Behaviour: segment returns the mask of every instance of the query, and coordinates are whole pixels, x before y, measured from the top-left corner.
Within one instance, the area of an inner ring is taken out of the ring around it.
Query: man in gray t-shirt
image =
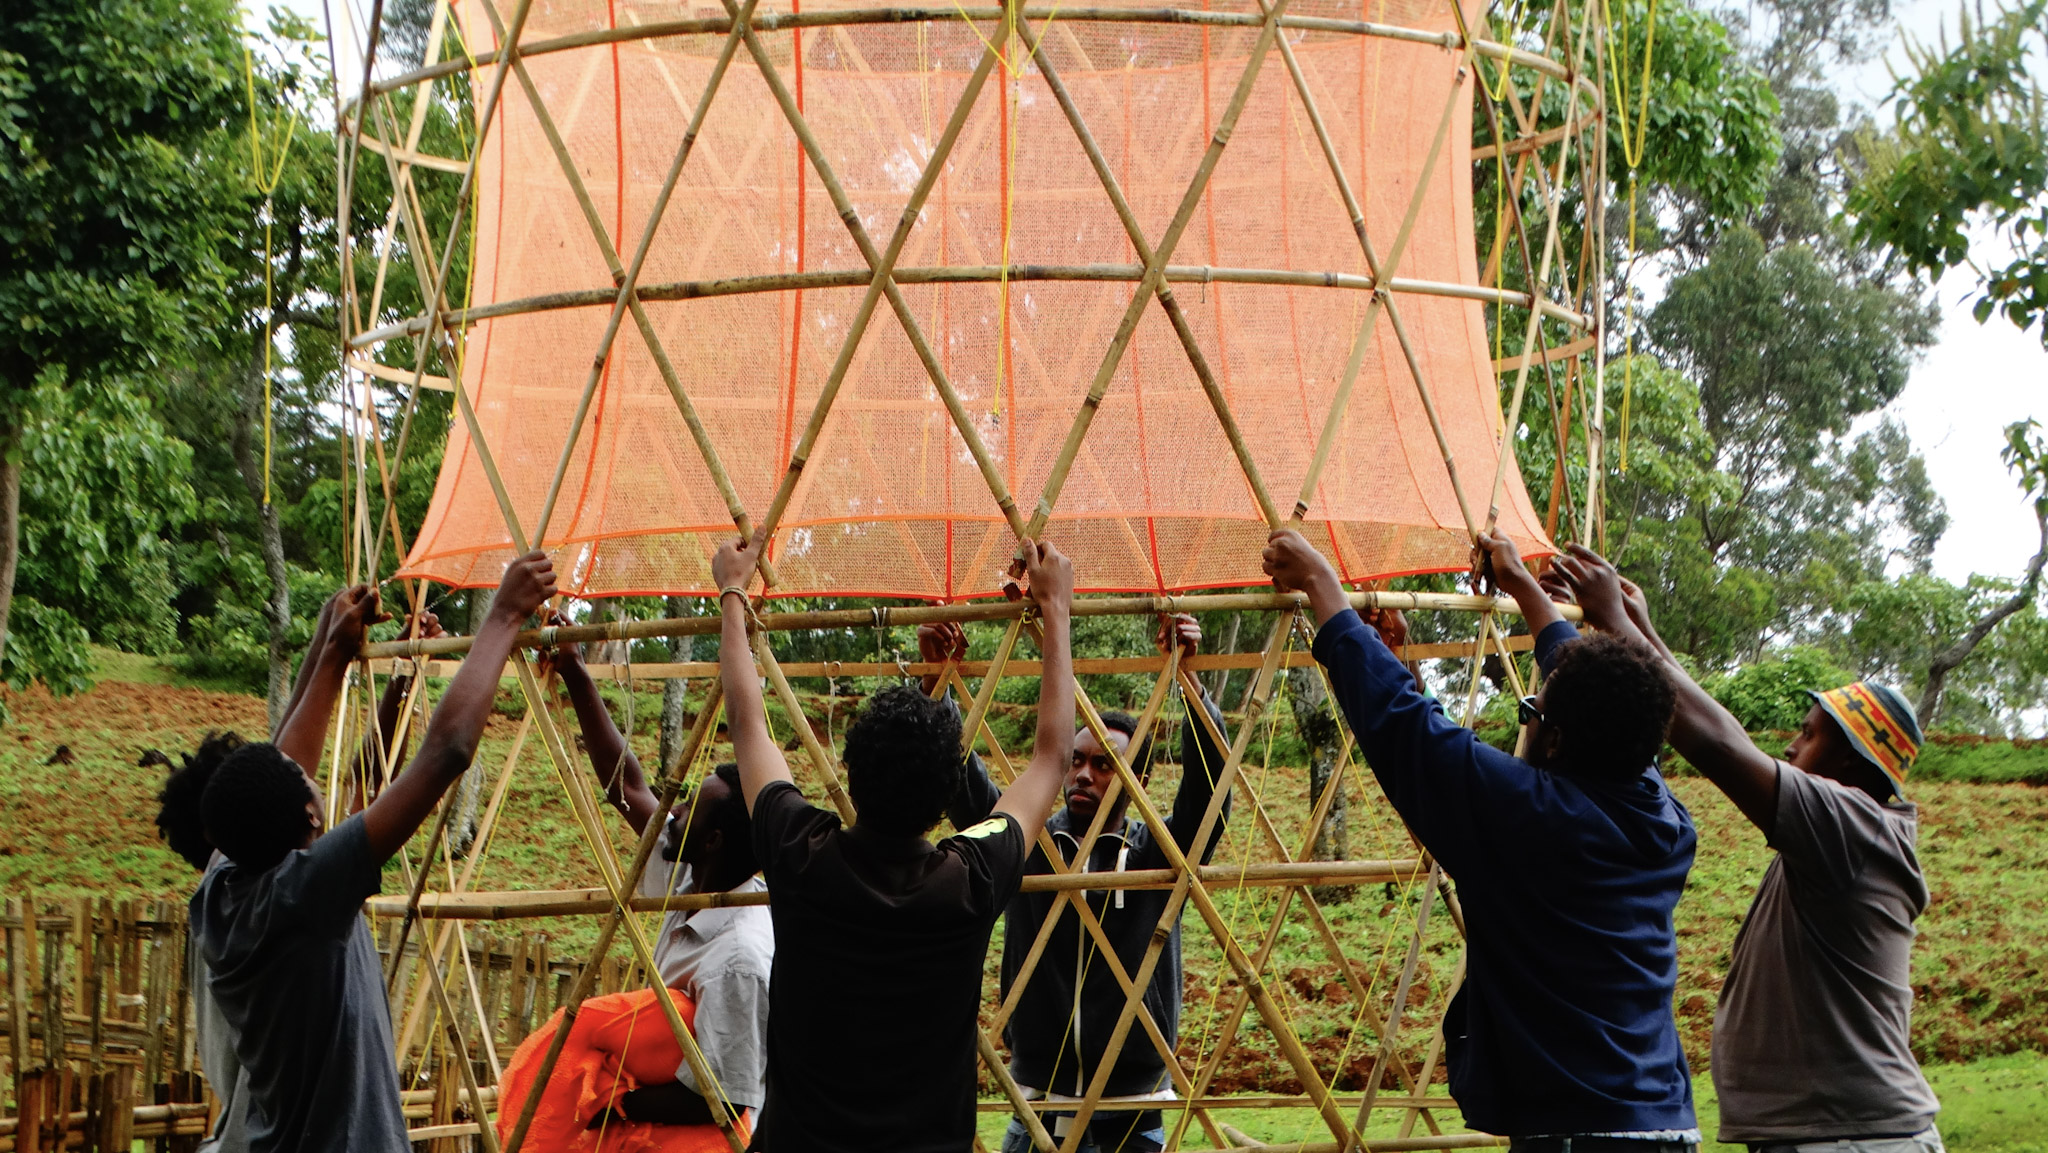
[[[245,744],[222,760],[205,785],[200,804],[204,835],[228,863],[209,872],[191,903],[191,921],[214,1000],[234,1038],[234,1051],[247,1077],[247,1142],[253,1153],[409,1153],[381,965],[361,913],[365,899],[379,890],[382,866],[401,848],[470,764],[493,706],[500,676],[523,624],[556,591],[552,564],[535,551],[510,562],[484,624],[426,727],[419,751],[364,810],[323,835],[324,811],[304,763],[276,743]]]
[[[1722,1108],[1719,1139],[1770,1153],[1824,1149],[1832,1153],[1940,1153],[1942,1143],[1933,1123],[1939,1107],[1910,1050],[1910,949],[1929,892],[1916,857],[1917,811],[1900,793],[1922,738],[1914,713],[1893,689],[1865,682],[1811,694],[1814,703],[1781,762],[1758,749],[1736,719],[1693,682],[1674,658],[1669,665],[1679,691],[1670,744],[1724,792],[1777,850],[1735,944],[1717,1015],[1711,1068]],[[1598,556],[1576,545],[1556,562],[1551,588],[1574,595],[1594,627],[1642,638],[1670,656],[1651,625],[1641,593]]]
[[[250,1101],[247,1134],[251,1150],[403,1151],[409,1148],[393,1062],[393,1042],[379,958],[362,914],[363,901],[380,890],[382,860],[373,853],[360,814],[268,869],[243,877],[233,864],[209,873],[192,903],[194,925],[210,975],[209,989],[236,1030],[235,1051],[247,1076]]]

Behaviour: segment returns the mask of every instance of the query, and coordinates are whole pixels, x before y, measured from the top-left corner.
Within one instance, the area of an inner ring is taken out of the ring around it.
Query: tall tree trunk
[[[1341,729],[1317,669],[1311,667],[1287,670],[1290,704],[1297,732],[1307,746],[1309,759],[1309,804],[1311,811],[1320,803],[1326,791],[1335,786],[1339,791],[1332,797],[1327,818],[1315,837],[1310,855],[1313,860],[1344,860],[1348,854],[1346,806],[1338,757],[1341,747]],[[1316,886],[1312,891],[1319,902],[1328,903],[1350,899],[1351,886]]]
[[[687,681],[680,677],[672,677],[665,683],[659,724],[661,765],[664,770],[670,765],[682,746],[686,735],[686,705]],[[670,653],[672,661],[685,662],[693,659],[693,637],[675,637],[670,639]],[[666,615],[672,619],[688,615],[688,601],[684,598],[670,596],[664,602]]]
[[[255,442],[263,414],[262,343],[267,334],[257,334],[235,409],[231,449],[247,493],[256,505],[259,547],[270,586],[265,615],[268,632],[267,706],[271,731],[276,732],[291,691],[290,606],[289,573],[276,509],[265,501],[266,487],[262,452]]]
[[[4,655],[5,645],[9,635],[9,625],[19,553],[19,519],[21,464],[19,457],[20,430],[18,424],[10,421],[0,427],[0,655]]]
[[[1929,728],[1936,716],[1947,676],[1967,659],[1981,642],[2005,619],[2033,602],[2040,586],[2044,568],[2048,563],[2048,497],[2034,504],[2040,536],[2040,545],[2027,567],[2019,587],[2012,596],[1987,612],[1955,643],[1935,654],[1931,660],[1920,700],[1916,708],[1916,718],[1923,731]]]

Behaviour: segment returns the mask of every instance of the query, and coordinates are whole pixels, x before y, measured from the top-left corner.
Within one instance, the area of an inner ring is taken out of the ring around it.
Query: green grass
[[[1943,1106],[1937,1124],[1947,1148],[1956,1153],[2048,1153],[2048,1053],[2020,1052],[1967,1063],[1930,1065],[1924,1070]],[[1327,1130],[1304,1110],[1239,1109],[1216,1111],[1217,1120],[1269,1143],[1328,1140]],[[1696,1076],[1693,1089],[1700,1126],[1706,1138],[1703,1153],[1741,1153],[1747,1147],[1713,1141],[1720,1116],[1710,1076]],[[992,1152],[1009,1122],[1009,1114],[982,1114],[979,1133]],[[1399,1115],[1380,1115],[1368,1131],[1368,1137],[1391,1137],[1398,1131]],[[1449,1116],[1439,1115],[1439,1123],[1447,1133],[1469,1132],[1453,1110]],[[1415,1134],[1428,1132],[1418,1124]]]

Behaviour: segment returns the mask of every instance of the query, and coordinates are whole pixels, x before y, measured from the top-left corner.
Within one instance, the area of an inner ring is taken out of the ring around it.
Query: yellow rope
[[[1646,144],[1648,99],[1650,92],[1658,0],[1649,0],[1644,36],[1642,74],[1634,95],[1638,103],[1633,126],[1628,121],[1631,92],[1628,75],[1624,67],[1628,29],[1626,0],[1623,9],[1624,20],[1617,26],[1612,13],[1612,0],[1601,0],[1603,16],[1610,30],[1619,33],[1608,38],[1605,47],[1608,58],[1609,85],[1621,120],[1621,138],[1628,171],[1628,261],[1624,266],[1625,351],[1623,396],[1617,462],[1619,471],[1625,474],[1629,466],[1629,437],[1632,401],[1635,323],[1634,295],[1628,282],[1637,254],[1638,171]],[[1621,55],[1617,57],[1616,39],[1623,41]]]
[[[295,136],[298,119],[298,109],[292,108],[281,145],[277,148],[274,166],[270,166],[267,177],[257,107],[252,50],[244,45],[245,85],[249,107],[249,131],[252,177],[263,198],[264,236],[263,267],[264,284],[262,381],[263,385],[263,508],[267,511],[272,503],[273,424],[272,411],[272,317],[274,290],[272,259],[274,214],[272,210],[274,192],[279,182]]]

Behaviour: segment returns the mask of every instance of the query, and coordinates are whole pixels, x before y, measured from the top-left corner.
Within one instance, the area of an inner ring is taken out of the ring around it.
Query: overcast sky
[[[1936,572],[1959,582],[1974,573],[2017,575],[2038,544],[2031,513],[2015,482],[1998,458],[2005,427],[2016,420],[2048,417],[2048,354],[2036,335],[2019,332],[2000,319],[1979,326],[1970,314],[1974,277],[1966,267],[1948,276],[1936,289],[1943,316],[1939,342],[1915,369],[1906,391],[1886,412],[1903,420],[1927,460],[1932,482],[1946,502],[1952,523],[1934,555]],[[1933,43],[1943,25],[1953,28],[1960,0],[1894,0],[1901,33]],[[1892,87],[1888,64],[1904,66],[1904,55],[1896,42],[1884,57],[1848,74],[1845,95],[1874,108]],[[338,62],[346,89],[359,84],[360,52],[341,8],[350,0],[337,0],[334,11]],[[322,0],[284,0],[291,7],[320,20]],[[356,3],[358,14],[369,5]]]

